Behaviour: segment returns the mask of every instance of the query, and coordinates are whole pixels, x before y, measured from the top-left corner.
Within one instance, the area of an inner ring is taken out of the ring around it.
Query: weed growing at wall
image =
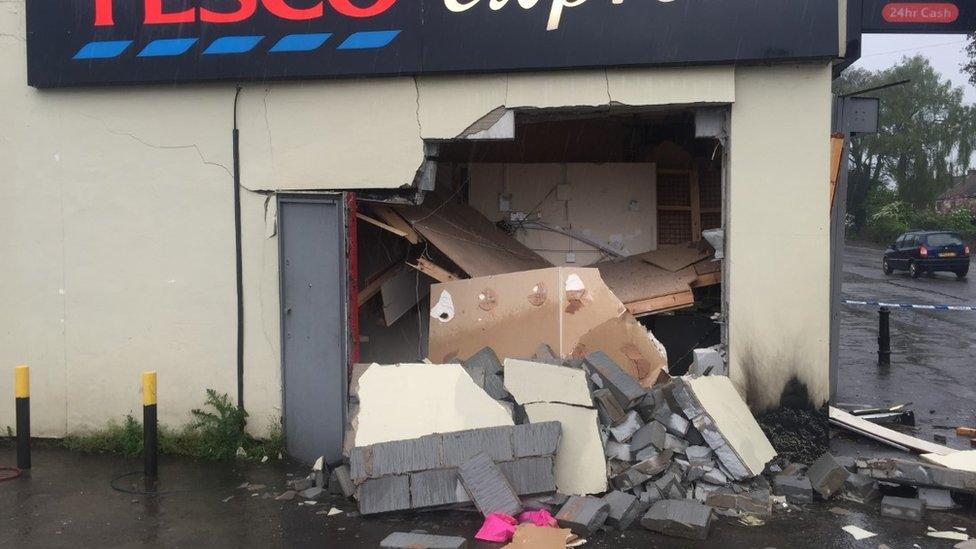
[[[267,439],[255,439],[245,432],[247,413],[237,408],[227,395],[208,389],[205,404],[202,408],[191,410],[192,421],[180,430],[174,430],[161,427],[158,434],[160,453],[167,455],[175,455],[212,460],[228,460],[236,457],[255,460],[278,459],[284,452],[283,436],[280,422],[276,421]],[[143,425],[130,414],[121,424],[113,420],[102,429],[88,434],[66,437],[63,441],[64,448],[74,451],[103,454],[107,453],[133,457],[141,455],[143,444]]]

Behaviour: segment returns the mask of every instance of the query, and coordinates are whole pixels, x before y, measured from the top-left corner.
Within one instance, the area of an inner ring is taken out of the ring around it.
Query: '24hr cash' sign
[[[838,2],[829,0],[27,0],[28,82],[37,87],[219,80],[247,80],[560,69],[769,61],[835,57],[838,53]]]

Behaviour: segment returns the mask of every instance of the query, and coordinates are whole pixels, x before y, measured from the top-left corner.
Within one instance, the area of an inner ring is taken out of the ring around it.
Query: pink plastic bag
[[[545,527],[557,527],[558,523],[552,516],[548,510],[540,509],[541,510],[530,511],[526,511],[517,516],[520,523],[530,522],[536,526]]]
[[[482,526],[474,537],[479,540],[493,542],[509,542],[514,535],[517,522],[514,517],[501,513],[491,513],[486,518]]]

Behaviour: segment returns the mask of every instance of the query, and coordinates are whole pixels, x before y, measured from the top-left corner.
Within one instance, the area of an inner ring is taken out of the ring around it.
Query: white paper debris
[[[876,536],[877,534],[870,532],[853,525],[849,525],[842,528],[842,530],[853,536],[855,540],[861,540]]]
[[[323,469],[323,463],[324,457],[320,456],[315,462],[312,468],[312,471],[322,471]]]
[[[337,514],[341,514],[344,512],[343,511],[335,507],[333,507],[328,511],[327,516],[332,516]]]
[[[566,278],[565,285],[565,292],[582,292],[585,290],[585,286],[583,282],[577,274],[573,273]]]
[[[927,532],[927,536],[934,538],[943,539],[953,540],[958,541],[966,541],[970,538],[967,534],[959,532],[953,531],[931,531]]]
[[[451,321],[455,315],[455,310],[452,297],[447,290],[442,291],[437,303],[431,308],[430,315],[433,318],[445,323]]]

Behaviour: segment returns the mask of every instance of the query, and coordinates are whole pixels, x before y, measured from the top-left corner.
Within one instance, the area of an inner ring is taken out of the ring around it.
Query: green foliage
[[[957,232],[966,239],[973,239],[976,235],[976,227],[973,223],[973,216],[968,210],[959,209],[943,214],[937,213],[934,209],[916,210],[906,203],[898,200],[879,207],[869,216],[868,229],[871,237],[880,242],[889,243],[901,234],[910,230],[945,230]]]
[[[835,82],[835,92],[845,93],[904,80],[910,83],[864,94],[881,98],[878,134],[858,136],[852,139],[847,199],[848,210],[854,218],[855,231],[864,228],[873,212],[885,203],[899,201],[920,212],[931,210],[938,197],[951,186],[953,177],[965,173],[976,150],[976,107],[964,104],[962,88],[954,86],[935,71],[923,55],[903,59],[900,64],[882,71],[848,70]],[[894,230],[897,225],[889,216],[873,223],[875,229],[878,223],[891,224],[884,231]]]
[[[267,439],[254,439],[245,432],[247,413],[237,408],[227,395],[208,389],[204,408],[191,410],[192,421],[177,432],[161,427],[158,432],[159,451],[166,455],[178,455],[211,460],[228,460],[237,457],[259,460],[266,458],[277,459],[284,451],[284,442],[280,421],[275,421]],[[130,414],[121,425],[112,420],[103,429],[86,435],[66,437],[62,444],[69,450],[87,453],[109,453],[133,457],[141,455],[143,447],[143,425]]]
[[[969,41],[966,50],[970,60],[962,66],[963,71],[969,74],[969,79],[970,83],[976,86],[976,32],[974,32],[969,34]]]

